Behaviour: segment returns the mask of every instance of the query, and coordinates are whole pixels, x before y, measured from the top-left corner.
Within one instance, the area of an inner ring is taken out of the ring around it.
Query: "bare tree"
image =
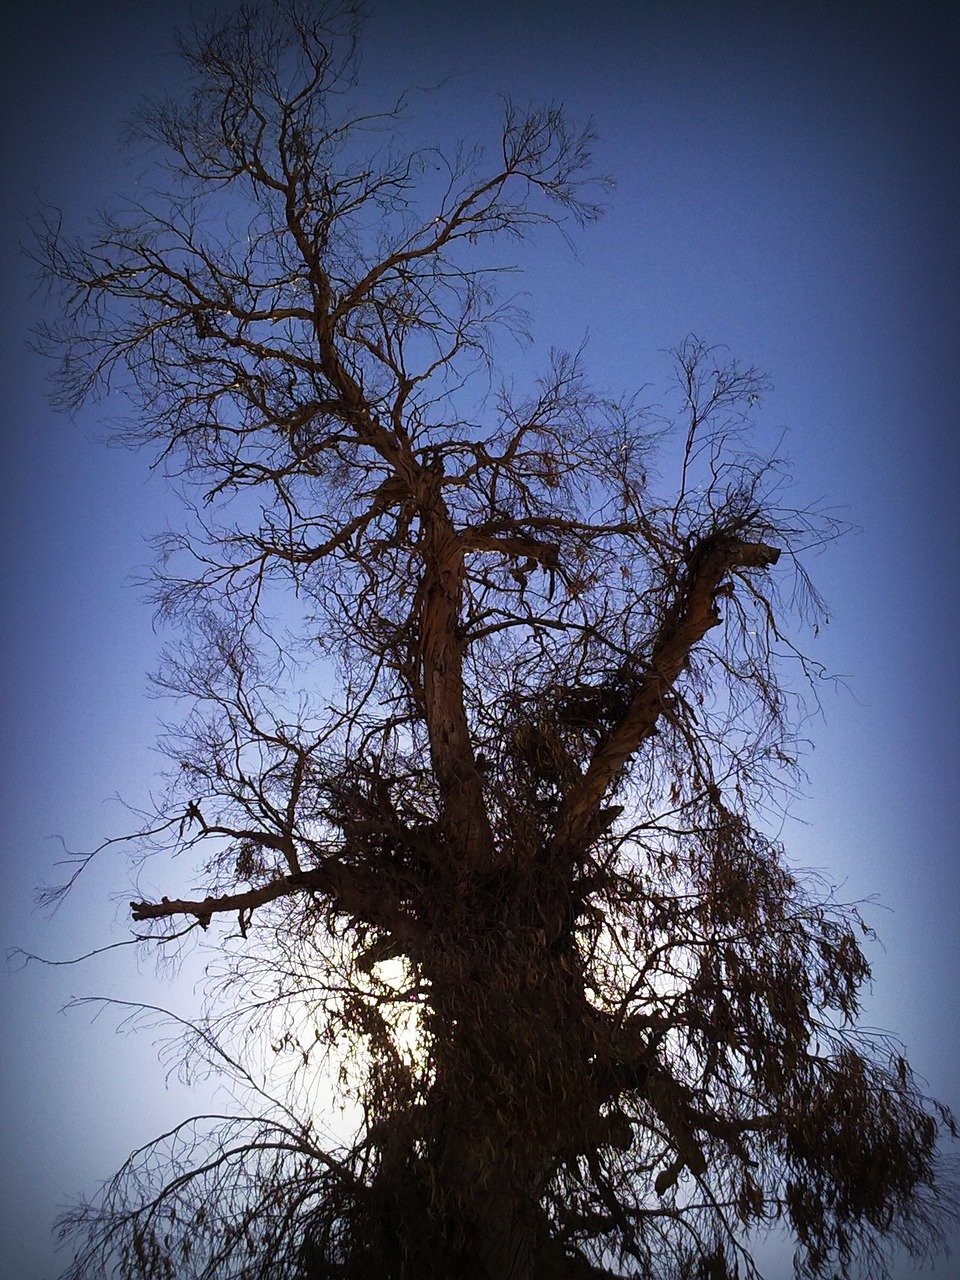
[[[573,130],[559,110],[507,111],[496,148],[403,149],[406,103],[377,114],[355,109],[356,13],[312,6],[250,13],[200,29],[182,43],[193,95],[142,109],[138,132],[158,148],[153,192],[73,242],[52,222],[39,234],[37,255],[65,302],[41,341],[61,354],[59,394],[70,408],[113,386],[133,401],[124,438],[151,447],[195,501],[182,529],[164,538],[156,601],[183,629],[158,679],[187,709],[165,740],[171,763],[166,795],[131,839],[135,858],[173,853],[170,897],[132,902],[132,917],[157,940],[217,929],[223,956],[206,1013],[172,1049],[246,1085],[246,1104],[231,1115],[196,1118],[134,1154],[99,1199],[64,1220],[78,1250],[66,1276],[212,1277],[721,1277],[753,1275],[749,1233],[777,1221],[795,1233],[799,1275],[849,1274],[857,1258],[877,1277],[889,1244],[927,1251],[954,1205],[937,1166],[938,1127],[950,1117],[922,1095],[895,1042],[857,1031],[858,991],[868,974],[858,913],[791,868],[771,829],[796,780],[796,724],[818,673],[795,646],[794,623],[820,616],[800,559],[836,531],[824,515],[785,506],[779,464],[750,447],[749,418],[763,379],[693,337],[679,345],[670,413],[597,395],[574,356],[559,354],[525,391],[497,382],[497,334],[523,321],[497,294],[498,245],[548,223],[568,228],[597,218],[589,133]],[[324,1142],[313,1109],[328,1058],[363,1116],[353,1145]]]

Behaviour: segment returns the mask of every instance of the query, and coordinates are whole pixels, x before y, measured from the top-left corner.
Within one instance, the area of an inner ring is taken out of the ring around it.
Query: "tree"
[[[956,1204],[937,1161],[938,1128],[952,1119],[923,1095],[895,1043],[857,1030],[858,992],[868,976],[859,914],[793,868],[770,831],[796,780],[797,724],[819,674],[793,638],[797,621],[816,624],[822,609],[801,562],[837,529],[823,514],[786,507],[780,463],[752,447],[749,418],[764,379],[694,337],[676,349],[672,416],[592,391],[578,357],[559,353],[525,391],[496,378],[499,333],[520,331],[524,318],[497,295],[499,242],[599,216],[588,129],[577,132],[557,109],[507,109],[497,148],[402,149],[407,103],[373,114],[355,106],[357,13],[313,6],[244,13],[197,30],[182,45],[194,93],[141,110],[139,135],[159,148],[153,194],[105,218],[92,238],[69,240],[55,220],[40,231],[36,253],[65,304],[40,341],[60,353],[60,398],[72,408],[112,386],[132,398],[123,440],[150,447],[192,498],[184,528],[162,539],[155,600],[182,631],[157,680],[187,708],[163,741],[171,762],[166,793],[130,840],[135,858],[169,856],[172,897],[132,902],[132,917],[157,941],[218,929],[223,958],[204,1018],[182,1025],[184,1060],[211,1064],[245,1086],[250,1105],[226,1117],[197,1117],[133,1155],[101,1197],[64,1220],[79,1244],[67,1276],[328,1277],[720,1277],[751,1273],[749,1231],[779,1220],[796,1234],[800,1274],[824,1277],[862,1257],[875,1276],[891,1243],[923,1254]],[[328,1059],[362,1110],[358,1136],[346,1147],[325,1142],[312,1107]]]

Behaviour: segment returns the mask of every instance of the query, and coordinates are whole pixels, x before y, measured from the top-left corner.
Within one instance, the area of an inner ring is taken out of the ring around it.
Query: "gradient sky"
[[[577,258],[554,235],[523,256],[538,351],[588,342],[584,361],[598,383],[616,391],[663,381],[666,349],[692,331],[767,371],[775,387],[760,420],[772,439],[785,427],[799,503],[823,498],[861,530],[827,549],[811,567],[833,613],[814,655],[848,683],[823,691],[824,717],[810,724],[809,788],[785,834],[796,863],[824,869],[846,900],[876,898],[865,914],[880,934],[866,1022],[897,1032],[932,1093],[960,1110],[960,805],[957,587],[960,371],[958,6],[595,0],[576,6],[544,0],[488,0],[479,11],[453,0],[374,1],[363,74],[381,93],[455,73],[436,124],[450,137],[497,118],[497,94],[562,101],[574,117],[593,116],[600,134],[599,167],[618,180],[605,220],[576,239]],[[121,122],[142,95],[174,83],[173,34],[188,4],[13,2],[3,21],[2,385],[3,803],[0,836],[0,942],[62,958],[127,936],[125,868],[106,858],[52,921],[32,910],[35,886],[53,877],[57,832],[74,848],[87,848],[124,825],[116,792],[134,804],[147,793],[160,762],[152,751],[158,707],[144,695],[159,641],[131,579],[150,556],[143,539],[178,517],[162,482],[147,473],[147,459],[102,447],[96,412],[73,424],[48,410],[43,363],[25,347],[25,331],[43,304],[16,244],[40,199],[60,204],[71,223],[128,188],[135,165],[118,146]],[[110,1175],[133,1146],[198,1104],[158,1066],[148,1038],[115,1036],[115,1020],[59,1010],[75,993],[176,1000],[126,949],[79,967],[1,972],[0,1278],[41,1280],[59,1271],[47,1230],[57,1207]],[[767,1280],[788,1280],[786,1256],[771,1250]],[[923,1274],[952,1280],[957,1257]]]

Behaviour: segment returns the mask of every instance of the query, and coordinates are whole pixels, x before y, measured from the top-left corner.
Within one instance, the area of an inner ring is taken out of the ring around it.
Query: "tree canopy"
[[[499,137],[453,151],[410,146],[407,101],[374,107],[358,93],[356,9],[282,5],[200,25],[181,45],[193,92],[142,108],[135,125],[154,160],[147,194],[104,215],[93,233],[74,240],[52,219],[34,249],[63,306],[39,339],[59,356],[59,400],[71,409],[113,387],[132,403],[120,438],[150,449],[187,495],[183,526],[160,538],[155,603],[180,629],[156,681],[185,707],[162,741],[170,762],[165,792],[129,840],[135,864],[150,855],[169,878],[170,895],[130,903],[141,936],[169,940],[206,930],[223,953],[203,1019],[182,1024],[181,1052],[244,1085],[246,1105],[231,1115],[196,1117],[134,1154],[101,1195],[63,1220],[77,1245],[68,1280],[84,1277],[537,1277],[635,1276],[675,1280],[751,1276],[750,1233],[779,1222],[794,1234],[798,1275],[880,1274],[889,1247],[927,1252],[956,1205],[936,1154],[947,1112],[925,1097],[894,1040],[857,1029],[868,927],[818,880],[793,868],[775,832],[798,779],[798,730],[821,673],[799,646],[823,617],[804,559],[838,530],[824,512],[790,506],[782,463],[755,442],[750,413],[767,387],[760,374],[692,335],[674,350],[675,379],[658,407],[594,390],[578,353],[555,352],[528,382],[498,374],[502,335],[522,335],[525,319],[503,289],[512,244],[547,226],[566,233],[599,217],[604,185],[591,168],[592,129],[574,127],[559,108],[522,109],[507,100]],[[329,1142],[317,1118],[326,1062],[362,1117],[355,1139]]]

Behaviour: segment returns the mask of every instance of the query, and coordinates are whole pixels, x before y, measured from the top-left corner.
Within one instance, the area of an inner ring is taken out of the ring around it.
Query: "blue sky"
[[[959,687],[956,674],[960,367],[960,90],[955,82],[959,31],[954,6],[593,0],[590,5],[489,0],[481,14],[453,0],[375,2],[364,71],[383,92],[456,72],[435,125],[448,136],[496,121],[497,94],[562,101],[575,117],[593,116],[600,136],[599,167],[618,180],[605,220],[576,239],[577,256],[553,236],[522,256],[538,351],[587,342],[585,361],[596,382],[617,391],[663,380],[663,350],[693,331],[767,371],[774,385],[760,420],[773,440],[785,429],[799,500],[825,499],[861,530],[827,549],[811,566],[833,614],[815,656],[847,679],[846,690],[824,690],[824,716],[810,725],[809,787],[785,836],[798,864],[823,868],[848,899],[877,898],[866,913],[881,935],[867,1021],[900,1034],[932,1093],[960,1109]],[[72,424],[46,407],[43,364],[24,347],[25,326],[42,305],[16,244],[39,197],[61,204],[72,221],[128,187],[135,166],[117,145],[121,122],[142,93],[164,88],[176,73],[172,35],[188,6],[40,2],[4,18],[2,251],[4,255],[3,390],[4,798],[0,836],[0,940],[61,958],[125,936],[125,870],[107,860],[51,922],[32,910],[33,888],[53,875],[57,832],[73,847],[89,847],[124,824],[116,792],[136,804],[160,765],[152,750],[158,707],[144,695],[159,641],[131,579],[150,556],[143,539],[177,517],[163,484],[147,473],[147,459],[101,446],[96,413]],[[74,993],[172,998],[122,950],[81,968],[0,972],[4,1042],[0,1254],[8,1276],[37,1280],[58,1270],[45,1235],[56,1206],[110,1174],[133,1145],[194,1104],[175,1082],[168,1089],[148,1041],[115,1036],[111,1021],[58,1010]],[[768,1280],[788,1276],[788,1262],[775,1254]],[[926,1275],[955,1277],[956,1259]]]

